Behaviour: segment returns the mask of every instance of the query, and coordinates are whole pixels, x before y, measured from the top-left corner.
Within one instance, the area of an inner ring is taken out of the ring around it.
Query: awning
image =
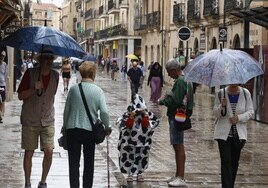
[[[268,28],[268,7],[257,7],[255,8],[239,10],[235,10],[231,12],[231,15],[233,15],[240,18],[245,18],[249,20],[251,22],[264,27]]]

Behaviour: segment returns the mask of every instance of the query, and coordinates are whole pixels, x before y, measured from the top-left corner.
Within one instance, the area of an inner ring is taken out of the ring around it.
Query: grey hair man
[[[186,158],[184,144],[184,131],[177,130],[175,120],[175,115],[177,110],[183,103],[184,98],[186,93],[188,92],[187,96],[190,96],[191,100],[193,97],[192,89],[188,90],[189,85],[184,79],[182,75],[181,77],[182,72],[181,67],[176,59],[170,59],[165,66],[169,77],[173,78],[175,81],[172,88],[171,93],[173,94],[160,98],[157,103],[160,105],[163,105],[167,107],[167,112],[168,120],[170,128],[170,141],[173,146],[175,153],[176,170],[175,177],[171,178],[171,180],[168,184],[171,186],[186,186],[186,183],[184,179],[185,167],[185,162]],[[187,113],[191,117],[193,106],[193,101],[187,103]]]

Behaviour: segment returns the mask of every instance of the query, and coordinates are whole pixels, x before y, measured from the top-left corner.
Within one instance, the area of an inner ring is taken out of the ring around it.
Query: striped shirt
[[[235,95],[228,94],[228,99],[229,97],[230,104],[233,114],[234,116],[235,114],[236,108],[239,97],[239,94],[235,94]],[[237,131],[236,126],[232,125],[232,129],[231,127],[230,132],[228,136],[230,137],[234,137],[232,136],[237,133]]]

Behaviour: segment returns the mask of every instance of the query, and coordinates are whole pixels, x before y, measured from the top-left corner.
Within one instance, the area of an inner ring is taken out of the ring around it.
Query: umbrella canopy
[[[90,54],[85,54],[87,55],[84,55],[82,59],[85,61],[92,61],[94,62],[98,59],[96,57]]]
[[[120,58],[114,57],[109,60],[111,61],[116,61],[120,60]]]
[[[262,69],[260,63],[251,56],[245,52],[240,50],[223,49],[221,50],[212,50],[205,54],[199,56],[193,60],[185,67],[184,72],[184,76],[186,81],[190,81],[206,85],[211,87],[216,86],[222,85],[237,84],[243,84],[252,78],[264,73]]]
[[[139,59],[136,55],[132,54],[128,54],[126,57],[130,59],[136,60],[140,60]]]
[[[42,44],[50,47],[55,55],[67,57],[81,57],[87,53],[83,49],[72,37],[65,33],[60,31],[53,28],[42,26],[28,26],[30,27],[25,27],[18,30],[13,33],[7,37],[3,39],[0,43],[4,45],[10,46],[18,49],[37,52],[42,51]]]

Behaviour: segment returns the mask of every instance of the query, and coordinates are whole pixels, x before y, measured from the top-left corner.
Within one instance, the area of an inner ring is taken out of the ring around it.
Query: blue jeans
[[[79,170],[80,165],[81,149],[82,144],[83,146],[84,161],[83,178],[83,188],[90,188],[93,186],[94,164],[95,146],[93,134],[91,131],[89,131],[82,129],[74,128],[76,129],[67,129],[67,144],[68,148],[69,170],[69,176],[70,188],[79,188],[79,175],[80,177]]]
[[[237,148],[234,144],[234,140],[233,137],[228,137],[227,141],[218,139],[218,145],[220,154],[221,162],[221,176],[222,188],[233,188],[234,186],[235,181],[239,164],[240,156],[241,151],[245,143],[245,141],[241,148]]]

